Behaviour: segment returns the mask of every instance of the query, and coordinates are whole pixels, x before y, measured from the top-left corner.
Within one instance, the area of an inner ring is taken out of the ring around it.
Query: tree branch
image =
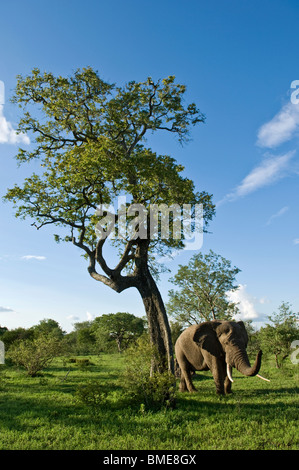
[[[109,268],[103,256],[102,250],[103,248],[103,246],[106,240],[106,238],[104,238],[98,240],[95,252],[95,258],[96,260],[99,264],[106,275],[110,277],[114,277],[114,270]]]
[[[127,244],[124,251],[122,256],[118,264],[115,268],[114,271],[117,275],[121,273],[122,270],[126,265],[129,261],[135,259],[135,253],[131,253],[130,255],[130,251],[132,250],[133,244],[134,243],[131,239]]]

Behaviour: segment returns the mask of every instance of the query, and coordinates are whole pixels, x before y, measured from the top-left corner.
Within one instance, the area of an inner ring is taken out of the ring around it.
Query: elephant
[[[244,323],[241,321],[221,321],[213,320],[190,326],[182,332],[175,344],[175,352],[177,361],[181,371],[181,377],[179,390],[192,392],[196,391],[191,379],[191,374],[197,371],[211,370],[216,387],[216,393],[222,395],[231,393],[232,375],[232,368],[234,367],[245,376],[256,376],[264,380],[268,380],[258,374],[261,364],[262,351],[258,351],[255,362],[251,367],[247,354],[246,349],[248,342],[248,337]]]

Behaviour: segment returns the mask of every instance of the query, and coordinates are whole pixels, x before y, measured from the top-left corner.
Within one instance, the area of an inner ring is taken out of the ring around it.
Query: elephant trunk
[[[243,354],[243,359],[240,361],[236,363],[236,367],[239,372],[246,376],[253,376],[257,375],[260,369],[261,365],[261,363],[262,351],[259,351],[256,357],[255,363],[251,367],[248,358],[247,353]]]
[[[248,358],[246,350],[244,350],[238,349],[235,353],[230,360],[226,361],[231,365],[234,366],[239,372],[246,376],[253,376],[257,375],[260,369],[261,365],[261,363],[262,351],[259,351],[256,358],[255,363],[251,366]]]

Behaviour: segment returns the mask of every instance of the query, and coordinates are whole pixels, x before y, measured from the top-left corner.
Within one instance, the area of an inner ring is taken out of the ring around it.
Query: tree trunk
[[[136,286],[142,298],[144,305],[148,321],[150,340],[153,345],[157,348],[159,359],[153,363],[152,370],[157,370],[161,372],[167,370],[174,374],[174,366],[173,347],[170,327],[163,300],[155,281],[152,276],[148,267],[147,258],[147,242],[145,243],[140,243],[136,251],[136,257],[135,261],[136,267]]]
[[[118,351],[121,355],[122,350],[121,349],[121,340],[120,338],[116,338],[117,347],[118,349]]]
[[[278,354],[275,354],[275,358],[276,368],[279,369],[280,367],[278,359]]]
[[[144,305],[148,321],[150,339],[152,344],[157,348],[158,356],[159,356],[158,363],[153,364],[152,370],[156,370],[163,371],[168,369],[170,371],[174,374],[174,367],[173,348],[170,328],[164,304],[157,286],[150,273],[148,273],[148,276],[138,282],[138,286],[137,288],[142,298]]]
[[[73,243],[81,248],[83,247],[88,255],[90,260],[88,272],[95,280],[100,281],[114,290],[119,293],[128,288],[134,287],[138,289],[143,301],[148,321],[150,338],[151,343],[157,348],[159,359],[154,361],[152,369],[162,372],[168,370],[174,374],[174,365],[173,348],[171,336],[171,332],[164,304],[160,293],[155,281],[152,276],[148,264],[148,254],[150,239],[140,239],[136,242],[130,241],[125,249],[121,259],[118,265],[115,269],[110,269],[107,265],[102,254],[102,249],[105,239],[99,240],[96,250],[92,251],[85,247],[79,242],[73,239]],[[133,273],[126,276],[121,275],[122,270],[130,260],[134,260],[135,265]],[[99,263],[105,274],[105,275],[98,274],[95,268],[96,261]],[[133,255],[130,251],[133,245],[136,247]]]

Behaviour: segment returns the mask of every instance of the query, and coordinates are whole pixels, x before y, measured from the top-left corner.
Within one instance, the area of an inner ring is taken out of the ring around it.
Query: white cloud
[[[250,172],[236,188],[233,192],[226,195],[217,205],[219,205],[227,201],[232,201],[245,196],[263,187],[271,184],[286,175],[286,171],[288,167],[288,163],[294,155],[296,151],[291,151],[279,156],[269,156]]]
[[[280,156],[273,156],[263,161],[260,165],[255,168],[246,176],[238,187],[237,187],[235,192],[237,197],[240,196],[244,196],[274,182],[282,176],[285,169],[290,159],[291,159],[295,152],[289,152],[285,154]]]
[[[249,320],[254,319],[258,317],[258,313],[257,313],[254,305],[255,301],[255,298],[249,294],[246,290],[246,285],[240,284],[237,290],[228,292],[227,296],[230,301],[238,304],[238,308],[240,312],[236,317],[237,320]]]
[[[261,147],[273,148],[291,139],[298,133],[299,129],[299,105],[289,102],[283,106],[281,110],[268,122],[262,125],[258,131],[258,135],[257,144]]]
[[[299,238],[297,238],[293,240],[293,242],[295,245],[299,244]]]
[[[87,319],[88,321],[92,321],[94,319],[94,315],[87,311],[86,313]]]
[[[11,308],[9,307],[6,307],[0,306],[0,313],[13,312],[15,311]]]
[[[46,258],[45,256],[29,255],[24,255],[26,256],[22,256],[21,259],[26,260],[34,259],[39,260],[45,260]]]
[[[29,145],[30,144],[30,140],[28,136],[22,133],[18,134],[17,133],[13,128],[12,124],[8,121],[6,119],[4,115],[3,114],[3,110],[4,106],[0,104],[0,144],[2,143],[15,144],[25,144]]]
[[[286,206],[284,207],[274,214],[269,218],[266,224],[267,226],[271,224],[273,220],[277,218],[282,216],[284,214],[290,209],[288,208],[290,207]]]
[[[270,300],[266,297],[262,297],[264,298],[259,299],[259,303],[262,305],[270,303]]]
[[[66,317],[68,320],[77,321],[81,320],[80,319],[78,316],[72,315],[70,315]]]
[[[278,156],[269,155],[243,179],[241,183],[237,186],[233,192],[228,194],[220,201],[216,205],[218,206],[228,201],[232,201],[249,194],[265,186],[273,183],[287,174],[286,171],[290,160],[294,155],[296,151],[294,150]],[[299,135],[299,103],[295,103],[290,101],[282,107],[280,111],[269,121],[262,125],[259,129],[257,135],[257,143],[260,147],[273,148]],[[281,213],[274,214],[269,220],[266,225],[270,224],[274,218],[281,216],[285,211],[284,207]],[[299,173],[295,168],[291,168],[293,173]]]
[[[70,315],[66,317],[68,321],[69,320],[70,320],[74,322],[78,322],[80,321],[80,317],[75,315]],[[95,317],[94,315],[87,311],[86,310],[86,315],[87,321],[93,321]]]

